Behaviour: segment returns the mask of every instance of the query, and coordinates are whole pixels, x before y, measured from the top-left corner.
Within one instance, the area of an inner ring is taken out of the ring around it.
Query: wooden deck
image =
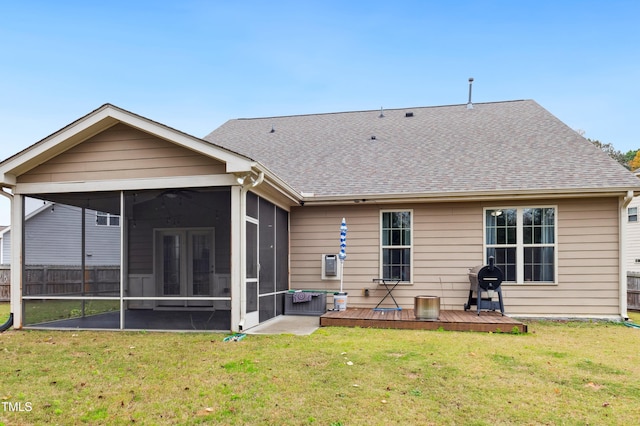
[[[370,308],[348,308],[344,311],[330,311],[320,316],[320,326],[333,326],[375,328],[412,329],[457,331],[496,332],[513,332],[516,327],[519,333],[527,333],[527,325],[507,316],[502,316],[499,312],[483,311],[478,315],[476,310],[465,311],[441,310],[438,320],[419,320],[415,318],[414,309],[404,309],[400,311],[375,311]]]

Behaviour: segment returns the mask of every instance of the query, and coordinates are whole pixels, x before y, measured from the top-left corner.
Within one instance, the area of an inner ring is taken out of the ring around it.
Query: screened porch
[[[31,197],[41,200],[44,211],[24,221],[23,324],[27,327],[40,327],[100,329],[223,330],[229,330],[231,322],[230,237],[230,188],[182,188],[182,189],[60,194],[38,194]]]

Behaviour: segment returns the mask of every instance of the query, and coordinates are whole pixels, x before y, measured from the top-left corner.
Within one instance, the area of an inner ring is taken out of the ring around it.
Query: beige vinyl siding
[[[380,241],[380,210],[413,209],[413,285],[399,285],[393,293],[397,301],[404,307],[412,307],[414,295],[423,294],[445,295],[444,304],[453,304],[452,297],[458,297],[460,307],[469,288],[467,277],[468,269],[482,262],[482,208],[480,204],[414,204],[398,206],[363,205],[351,207],[304,207],[294,209],[291,216],[291,238],[292,288],[315,288],[327,290],[338,290],[340,281],[324,281],[320,279],[321,253],[337,253],[339,249],[339,226],[342,216],[346,217],[348,229],[347,238],[347,257],[344,268],[344,289],[350,293],[349,306],[374,306],[385,294],[383,286],[372,283],[372,279],[379,277]],[[367,298],[362,295],[364,288],[369,288],[371,295]],[[475,218],[474,212],[479,212]]]
[[[533,315],[543,314],[552,315],[570,315],[602,316],[619,314],[619,241],[618,220],[619,214],[617,198],[599,199],[590,200],[575,199],[557,203],[558,263],[558,285],[521,285],[507,285],[503,290],[508,296],[509,312]]]
[[[485,202],[390,205],[361,204],[350,206],[313,207],[294,207],[291,216],[291,288],[334,290],[339,289],[339,281],[321,280],[321,254],[339,252],[339,227],[342,216],[347,220],[347,257],[344,270],[344,288],[349,294],[348,304],[352,307],[373,307],[385,294],[384,289],[371,281],[379,275],[380,242],[379,238],[380,210],[413,210],[412,284],[398,286],[393,294],[402,307],[411,309],[416,295],[432,295],[441,296],[441,309],[462,309],[468,298],[469,288],[468,269],[483,263],[483,208],[513,206],[556,206],[558,263],[556,284],[503,284],[503,289],[506,314],[567,316],[576,315],[608,316],[618,314],[619,291],[618,268],[619,249],[618,242],[618,198],[595,199],[543,200],[530,202],[500,203]],[[370,297],[364,297],[363,288],[370,288]]]
[[[219,174],[225,173],[224,163],[181,147],[123,124],[118,124],[112,127],[38,166],[18,178],[19,183],[86,181],[97,180],[122,179]]]

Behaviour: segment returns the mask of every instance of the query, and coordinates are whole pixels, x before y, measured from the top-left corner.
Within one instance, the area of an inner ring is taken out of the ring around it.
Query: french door
[[[159,300],[156,305],[166,307],[212,307],[213,301],[197,300],[198,297],[209,297],[213,296],[214,280],[214,228],[206,229],[164,229],[156,230],[156,282],[158,283],[157,294],[168,300]],[[190,298],[179,300],[170,298]]]

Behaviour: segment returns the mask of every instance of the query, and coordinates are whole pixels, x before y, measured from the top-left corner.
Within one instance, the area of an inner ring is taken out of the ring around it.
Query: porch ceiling
[[[120,191],[111,191],[109,192],[56,193],[40,194],[29,195],[30,197],[50,202],[74,206],[82,208],[86,208],[116,215],[120,215]],[[135,205],[151,202],[166,197],[167,200],[179,200],[175,202],[187,204],[195,197],[202,194],[222,191],[226,191],[228,188],[218,188],[214,187],[205,189],[185,188],[154,190],[145,190],[133,192],[129,192],[129,195],[135,194]]]

